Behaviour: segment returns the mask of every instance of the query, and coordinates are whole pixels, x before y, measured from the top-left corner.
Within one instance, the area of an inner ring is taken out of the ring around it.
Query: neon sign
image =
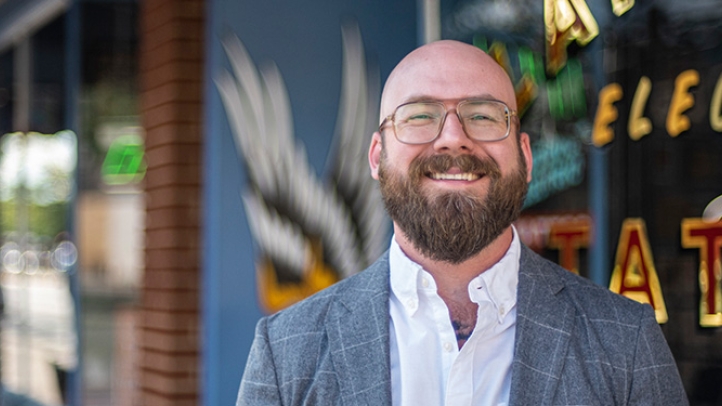
[[[675,138],[691,128],[692,124],[686,112],[694,106],[696,101],[690,90],[701,83],[700,75],[695,69],[689,69],[682,72],[675,78],[673,91],[667,112],[665,127],[669,136]],[[599,101],[594,123],[592,141],[596,147],[602,147],[614,140],[614,132],[610,126],[618,119],[618,111],[614,104],[623,98],[623,88],[617,83],[609,83],[599,93]],[[648,77],[642,76],[639,81],[632,101],[627,129],[629,138],[636,142],[651,132],[653,128],[651,120],[643,115],[653,84]],[[714,91],[709,104],[709,123],[713,131],[722,133],[722,73],[717,79]]]

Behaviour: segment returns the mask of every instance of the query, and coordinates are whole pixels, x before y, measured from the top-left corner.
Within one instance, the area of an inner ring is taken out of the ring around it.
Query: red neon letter
[[[559,262],[562,267],[576,274],[579,274],[578,257],[578,250],[583,247],[588,247],[590,238],[590,220],[573,220],[571,221],[562,221],[553,223],[549,233],[549,240],[548,247],[559,249]]]
[[[646,232],[645,222],[641,219],[627,219],[623,222],[616,258],[615,265],[610,284],[610,290],[642,303],[649,303],[655,310],[657,322],[661,324],[666,322],[668,318],[660,284],[655,268],[653,259]]]
[[[701,290],[700,311],[700,325],[704,327],[717,327],[722,326],[722,267],[720,257],[720,248],[722,244],[722,221],[711,222],[698,218],[688,218],[682,220],[682,247],[687,248],[699,248],[700,256],[699,281]]]

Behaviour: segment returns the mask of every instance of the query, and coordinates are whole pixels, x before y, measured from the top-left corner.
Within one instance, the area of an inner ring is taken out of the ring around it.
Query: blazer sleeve
[[[629,405],[680,406],[689,405],[675,361],[658,324],[651,306],[644,306],[645,310],[640,325],[640,329],[637,339],[637,346],[634,359]]]
[[[236,406],[267,405],[282,405],[276,375],[276,370],[272,353],[268,337],[267,326],[268,320],[265,316],[257,323],[254,339],[240,385]]]

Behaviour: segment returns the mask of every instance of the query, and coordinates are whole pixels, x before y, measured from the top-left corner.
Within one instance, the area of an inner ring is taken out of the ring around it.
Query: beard
[[[471,155],[452,157],[448,155],[437,155],[415,158],[410,165],[408,177],[387,168],[387,158],[383,149],[379,170],[380,187],[385,205],[390,217],[400,228],[415,248],[424,256],[436,261],[458,264],[477,254],[491,243],[518,218],[528,189],[525,161],[520,148],[518,169],[503,177],[497,163],[491,158],[481,158]],[[490,179],[487,196],[480,196],[470,191],[423,192],[422,179],[432,172],[443,173],[452,167],[457,167],[464,173],[482,174]]]

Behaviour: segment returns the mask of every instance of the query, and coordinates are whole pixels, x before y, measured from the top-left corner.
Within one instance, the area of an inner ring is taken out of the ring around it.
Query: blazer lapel
[[[553,272],[543,272],[542,268],[549,265],[523,245],[521,257],[517,304],[517,322],[510,399],[510,405],[549,405],[553,400],[560,377],[573,327],[575,315],[575,308],[558,295],[564,288],[563,281]]]
[[[389,349],[389,313],[388,309],[389,291],[389,278],[388,255],[385,255],[355,279],[355,283],[339,293],[339,297],[330,308],[326,321],[331,356],[338,379],[341,397],[345,405],[391,404],[390,364]]]

